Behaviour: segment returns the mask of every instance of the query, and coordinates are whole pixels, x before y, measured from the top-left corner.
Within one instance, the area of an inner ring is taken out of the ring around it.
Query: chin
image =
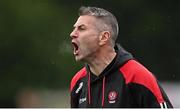
[[[78,57],[75,57],[75,59],[77,62],[82,61],[82,58]]]
[[[75,60],[78,62],[82,60],[76,58]]]
[[[78,62],[84,62],[85,60],[83,57],[77,56],[76,55],[75,60]]]

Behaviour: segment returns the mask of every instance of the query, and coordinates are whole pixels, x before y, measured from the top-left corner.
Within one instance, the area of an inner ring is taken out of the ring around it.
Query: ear
[[[107,43],[110,39],[110,32],[108,31],[104,31],[102,32],[101,33],[99,39],[99,45],[101,46]]]

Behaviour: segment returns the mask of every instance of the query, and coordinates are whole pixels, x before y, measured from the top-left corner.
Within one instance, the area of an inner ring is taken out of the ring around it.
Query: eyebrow
[[[73,28],[86,26],[87,25],[82,24],[77,26],[74,25]]]

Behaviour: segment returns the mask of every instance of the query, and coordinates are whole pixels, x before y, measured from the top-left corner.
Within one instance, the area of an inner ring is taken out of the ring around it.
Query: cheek
[[[99,38],[98,40],[97,36],[94,36],[90,37],[92,36],[89,37],[84,39],[84,42],[88,45],[96,45],[97,46]]]
[[[92,49],[98,47],[98,38],[96,37],[90,37],[83,40],[85,41],[82,42],[85,48],[86,47]]]
[[[83,53],[88,52],[90,52],[94,49],[98,48],[99,44],[99,40],[98,33],[95,31],[89,31],[82,33],[80,38],[79,36],[80,45],[80,49]]]

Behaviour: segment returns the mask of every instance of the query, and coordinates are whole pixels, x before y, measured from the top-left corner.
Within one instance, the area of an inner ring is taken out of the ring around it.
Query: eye
[[[81,27],[80,25],[78,29],[81,30],[86,30],[86,27],[82,25]]]

